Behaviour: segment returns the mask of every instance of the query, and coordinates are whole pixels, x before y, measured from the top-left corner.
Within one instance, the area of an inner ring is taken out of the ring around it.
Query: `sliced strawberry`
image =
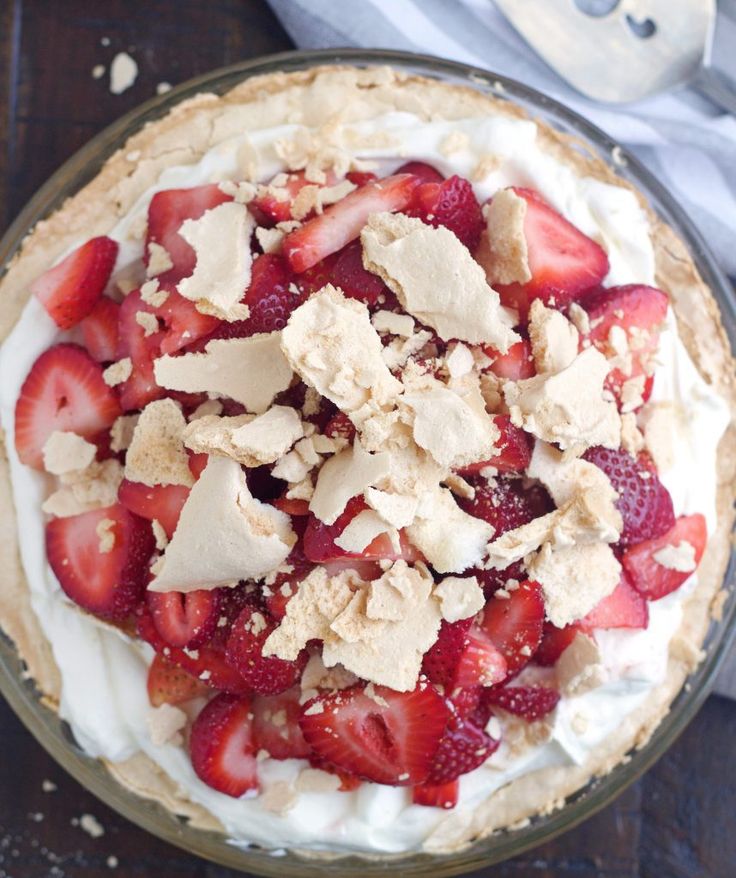
[[[300,676],[308,657],[306,651],[302,651],[297,660],[287,661],[276,656],[263,656],[263,645],[276,626],[254,607],[246,606],[233,624],[226,646],[226,657],[231,666],[237,670],[253,692],[265,695],[278,694],[293,686]]]
[[[478,706],[483,687],[479,686],[473,686],[464,688],[455,688],[452,692],[449,700],[452,711],[457,719],[464,720],[475,711]]]
[[[665,534],[630,547],[623,555],[623,565],[631,580],[633,587],[648,600],[658,600],[680,587],[691,575],[693,571],[672,569],[658,562],[655,555],[668,547],[679,548],[683,542],[693,547],[695,566],[700,562],[707,543],[707,528],[705,519],[700,513],[677,518],[672,528]]]
[[[427,784],[438,785],[448,783],[482,765],[498,747],[500,742],[494,739],[484,731],[469,721],[452,723],[445,733],[436,751],[426,780]]]
[[[110,362],[115,359],[118,345],[119,304],[106,296],[102,296],[95,304],[90,312],[79,324],[84,345],[92,358],[99,362]]]
[[[499,707],[530,722],[536,721],[546,716],[554,710],[560,699],[560,695],[558,691],[552,688],[541,686],[510,686],[512,687],[494,688],[484,693],[483,697],[491,704]]]
[[[506,354],[501,355],[492,349],[486,349],[486,354],[494,359],[489,371],[501,378],[515,381],[529,378],[535,376],[536,372],[530,341],[523,339],[511,346]]]
[[[147,691],[151,705],[157,707],[165,703],[173,705],[177,705],[203,695],[209,690],[205,684],[181,668],[167,660],[163,655],[156,654],[149,668],[147,678]]]
[[[390,785],[414,785],[426,781],[433,758],[447,725],[450,714],[447,704],[430,685],[421,684],[412,692],[397,692],[384,686],[376,686],[374,698],[366,694],[364,685],[356,685],[347,689],[320,695],[305,704],[299,722],[306,741],[317,755],[340,768],[367,780]]]
[[[277,695],[265,696],[255,696],[253,700],[253,727],[256,750],[265,750],[273,759],[308,758],[311,751],[302,734],[299,724],[301,689],[297,686]]]
[[[286,236],[283,242],[283,251],[294,271],[303,272],[358,237],[370,214],[385,211],[400,211],[407,205],[417,184],[417,179],[410,175],[396,175],[370,182],[352,192],[340,201],[330,206],[320,215],[313,218]]]
[[[524,223],[524,229],[531,280],[524,284],[497,285],[502,304],[519,309],[523,319],[533,300],[540,298],[547,304],[560,308],[600,284],[608,272],[609,264],[605,251],[594,241],[585,235],[550,206],[536,191],[518,187],[512,187],[515,194],[525,200],[527,205]]]
[[[412,790],[412,800],[413,804],[446,809],[453,809],[457,803],[459,796],[459,781],[455,779],[444,784],[436,785],[424,784],[415,786]]]
[[[618,585],[612,593],[602,600],[579,623],[581,629],[587,632],[597,629],[625,628],[634,629],[644,629],[648,627],[649,615],[647,601],[631,585],[628,577],[624,571]]]
[[[349,171],[346,175],[346,179],[347,179],[354,184],[359,187],[378,179],[375,173],[364,171]]]
[[[66,595],[85,610],[110,619],[122,619],[142,600],[148,575],[148,563],[154,549],[154,539],[147,522],[135,516],[119,504],[113,506],[51,521],[46,525],[46,553],[50,565]],[[109,551],[103,551],[105,534],[112,534],[114,542]]]
[[[620,539],[621,545],[627,546],[663,535],[672,527],[675,521],[672,500],[669,493],[659,479],[651,460],[643,453],[636,459],[623,449],[609,449],[597,446],[585,451],[584,458],[599,467],[608,477],[619,496],[615,502],[623,520],[623,528]]]
[[[482,630],[473,626],[467,633],[467,642],[458,660],[453,682],[455,686],[464,687],[489,686],[499,683],[504,680],[507,674],[507,663],[503,654],[493,643],[487,634]]]
[[[55,266],[49,269],[31,284],[30,290],[40,301],[60,329],[70,329],[88,315],[103,292],[112,273],[118,252],[118,243],[104,236],[99,236],[88,241],[70,254]]]
[[[616,354],[609,343],[609,334],[613,326],[621,327],[627,333],[628,349],[631,360],[631,368],[625,372],[618,368],[612,370],[606,378],[606,386],[619,401],[625,381],[644,375],[646,381],[642,398],[645,402],[651,392],[653,377],[653,358],[658,348],[659,330],[666,316],[668,305],[668,296],[658,289],[642,285],[628,285],[597,291],[586,297],[583,305],[588,314],[591,327],[586,338],[607,356],[612,357]]]
[[[454,688],[455,682],[455,673],[459,660],[468,644],[468,632],[472,623],[472,617],[451,623],[443,620],[441,624],[437,640],[424,655],[422,666],[422,671],[432,683],[442,685],[446,690]]]
[[[338,412],[329,420],[324,429],[325,435],[334,438],[343,438],[352,442],[356,434],[356,429],[354,425],[347,415],[342,412]]]
[[[370,308],[376,307],[381,296],[386,296],[391,292],[379,276],[368,271],[363,266],[361,241],[353,241],[339,251],[331,270],[332,276],[331,282],[343,291],[345,295],[363,302]]]
[[[477,246],[485,224],[480,207],[469,181],[459,176],[455,175],[441,182],[423,182],[414,192],[411,203],[406,211],[408,215],[417,217],[435,227],[444,226],[454,233],[461,242],[472,252]]]
[[[559,628],[548,621],[544,622],[542,639],[534,657],[535,662],[544,667],[550,667],[554,665],[567,647],[571,644],[580,627],[575,623]]]
[[[274,500],[273,505],[280,510],[292,516],[300,517],[309,515],[309,503],[305,500],[288,498],[284,496]]]
[[[157,519],[170,539],[173,535],[183,506],[189,494],[189,488],[179,485],[157,485],[152,487],[144,484],[123,479],[118,490],[118,498],[120,503],[135,514],[150,521]]]
[[[191,650],[169,646],[158,633],[147,606],[143,605],[137,609],[137,633],[140,638],[151,645],[157,653],[164,656],[167,660],[191,674],[211,688],[239,694],[249,691],[249,687],[239,673],[227,663],[222,649],[214,645],[207,645]]]
[[[297,171],[288,174],[286,181],[273,187],[272,191],[264,191],[256,196],[249,204],[249,209],[253,210],[256,216],[263,221],[274,224],[292,219],[292,207],[295,198],[304,187],[315,184],[307,179],[304,171]],[[335,181],[334,174],[330,174],[329,184]],[[273,189],[278,190],[279,198]]]
[[[475,495],[472,499],[463,499],[458,502],[464,511],[491,524],[495,528],[494,538],[523,525],[545,514],[553,508],[550,498],[544,490],[535,486],[525,489],[519,479],[499,478],[493,486],[482,479],[474,483]]]
[[[513,674],[526,665],[539,646],[542,636],[545,610],[540,585],[536,582],[528,580],[521,583],[507,598],[493,597],[486,605],[483,615],[481,626],[492,642],[506,660],[508,673]]]
[[[442,174],[433,167],[427,163],[419,161],[411,161],[398,168],[395,172],[397,174],[411,174],[419,179],[423,183],[442,183],[445,179]]]
[[[184,189],[174,189],[157,192],[151,199],[148,210],[148,223],[144,255],[144,261],[147,265],[150,258],[149,246],[151,242],[158,244],[166,250],[173,264],[172,268],[157,277],[162,286],[172,289],[178,281],[191,275],[196,265],[196,253],[178,232],[183,222],[188,219],[197,220],[207,211],[227,201],[232,201],[232,196],[224,194],[216,183],[202,186]]]
[[[192,767],[199,778],[210,787],[222,793],[237,798],[247,792],[258,788],[257,764],[256,760],[250,698],[221,694],[213,699],[203,708],[192,725],[189,744]]]
[[[164,396],[164,390],[155,383],[153,367],[153,360],[160,355],[165,332],[163,328],[147,336],[144,327],[138,323],[136,316],[140,311],[157,316],[156,309],[142,301],[140,290],[136,290],[129,293],[120,306],[119,315],[117,359],[130,358],[132,362],[132,374],[120,387],[121,404],[125,412],[143,408],[149,402]]]
[[[81,347],[71,344],[58,344],[41,354],[33,365],[22,386],[15,410],[15,448],[22,463],[38,469],[43,469],[42,448],[53,431],[71,431],[89,440],[110,427],[121,411],[118,401],[113,391],[104,381],[101,367]]]
[[[208,642],[214,632],[219,616],[219,590],[198,590],[186,593],[172,592],[163,593],[148,591],[146,596],[148,605],[155,627],[162,638],[171,646],[193,649]]]
[[[493,467],[500,472],[523,472],[528,466],[531,460],[533,441],[531,436],[521,429],[512,424],[510,415],[493,415],[493,420],[500,433],[499,439],[495,442],[499,452],[487,460],[476,462],[464,467],[459,470],[464,476],[476,473],[487,467]]]
[[[221,323],[218,318],[200,313],[197,309],[195,303],[185,298],[175,291],[171,290],[164,302],[153,310],[166,329],[160,344],[160,354],[172,354],[202,338],[209,337]]]

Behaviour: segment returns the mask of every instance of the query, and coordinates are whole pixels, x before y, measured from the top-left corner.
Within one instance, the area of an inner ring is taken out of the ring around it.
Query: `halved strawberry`
[[[498,747],[500,742],[469,721],[452,722],[441,740],[432,760],[426,783],[436,785],[448,783],[482,765]]]
[[[283,253],[296,273],[303,272],[358,237],[370,214],[377,212],[402,210],[409,202],[418,179],[411,175],[401,174],[370,182],[353,191],[340,201],[330,206],[320,215],[313,218],[286,236],[283,242]]]
[[[550,498],[544,490],[536,486],[525,489],[519,479],[499,478],[493,486],[483,480],[478,480],[474,483],[475,495],[472,499],[462,499],[458,502],[464,511],[491,524],[495,528],[494,538],[523,525],[545,514],[553,508]]]
[[[158,520],[169,538],[173,536],[182,508],[188,497],[190,489],[180,485],[161,485],[149,486],[144,484],[123,479],[118,490],[118,498],[120,503],[135,514],[150,521]]]
[[[138,323],[136,316],[140,311],[157,316],[155,309],[143,301],[139,289],[129,293],[120,305],[119,314],[117,359],[130,358],[132,362],[132,374],[120,387],[120,395],[122,407],[126,411],[141,409],[149,402],[162,397],[165,391],[157,385],[154,378],[153,360],[160,356],[162,344],[165,334],[163,327],[158,331],[146,336],[144,327]]]
[[[524,223],[524,229],[531,280],[524,284],[497,285],[502,304],[519,309],[523,319],[533,300],[540,298],[547,304],[560,308],[600,284],[608,272],[609,264],[605,251],[555,210],[534,190],[512,186],[513,193],[525,200],[527,205]]]
[[[531,460],[533,441],[531,436],[521,429],[512,424],[510,416],[501,414],[492,416],[494,422],[500,433],[499,438],[495,444],[499,452],[487,460],[473,463],[460,469],[459,472],[465,475],[477,473],[487,467],[493,467],[500,472],[523,472],[528,466]]]
[[[443,175],[432,166],[427,163],[419,161],[410,161],[398,168],[395,172],[397,174],[411,174],[418,178],[423,183],[442,183],[445,179]]]
[[[623,518],[623,528],[620,539],[621,545],[627,546],[663,535],[672,527],[675,521],[672,500],[669,493],[659,479],[651,459],[642,453],[636,459],[623,449],[609,449],[597,446],[589,449],[583,455],[585,459],[599,467],[608,477],[618,494],[615,504]]]
[[[171,646],[192,649],[208,642],[214,632],[219,616],[220,592],[216,590],[197,590],[186,593],[172,592],[163,593],[148,591],[146,597],[153,622],[160,636]]]
[[[625,628],[634,629],[644,629],[648,626],[649,616],[647,601],[633,588],[627,575],[623,572],[620,582],[614,591],[595,606],[579,623],[581,629],[587,632],[597,629]]]
[[[676,570],[659,563],[655,557],[659,552],[670,547],[677,549],[684,542],[693,547],[695,566],[700,562],[707,543],[707,528],[705,519],[700,513],[677,518],[672,528],[666,533],[656,538],[639,543],[627,549],[623,556],[622,562],[634,588],[648,600],[658,600],[680,587],[692,574],[692,570]]]
[[[530,342],[526,339],[522,339],[511,346],[506,354],[502,355],[490,347],[485,349],[488,356],[493,358],[493,364],[489,367],[491,372],[501,378],[515,381],[530,378],[536,374],[536,370]]]
[[[43,469],[42,448],[53,431],[70,431],[89,439],[109,428],[120,413],[120,407],[114,392],[104,381],[101,368],[80,346],[63,343],[50,348],[38,357],[23,383],[15,410],[15,448],[22,463],[38,469]]]
[[[643,398],[645,402],[651,390],[653,364],[652,359],[657,350],[660,327],[666,316],[668,305],[668,297],[664,292],[652,287],[641,285],[626,285],[597,291],[586,297],[583,306],[588,314],[591,326],[587,338],[608,357],[614,355],[608,340],[612,326],[619,326],[627,332],[628,347],[631,358],[631,370],[624,372],[618,368],[612,370],[607,377],[606,385],[620,401],[623,385],[627,380],[643,375],[647,376]]]
[[[542,636],[545,611],[540,585],[536,581],[525,580],[507,598],[493,597],[486,604],[481,623],[481,627],[506,660],[508,673],[513,674],[526,665],[539,646]]]
[[[192,725],[189,744],[191,761],[195,772],[202,781],[217,791],[236,798],[251,790],[258,789],[258,779],[250,698],[221,694],[213,699],[203,708]]]
[[[441,624],[437,640],[424,655],[422,665],[422,671],[432,683],[443,686],[447,691],[455,686],[455,672],[460,658],[468,644],[468,632],[472,623],[472,617],[451,623],[443,620]]]
[[[413,787],[412,792],[412,800],[413,804],[446,809],[453,809],[457,803],[459,796],[459,781],[455,779],[444,784],[436,785],[424,784]]]
[[[223,193],[217,184],[207,184],[198,187],[166,190],[155,193],[149,204],[148,213],[148,222],[144,255],[144,261],[147,266],[150,258],[149,243],[154,242],[165,248],[174,266],[158,276],[159,282],[168,289],[173,287],[180,280],[191,275],[196,265],[196,255],[194,250],[178,233],[183,222],[188,219],[197,220],[207,211],[225,202],[232,201],[232,196]]]
[[[45,272],[31,284],[30,290],[40,301],[60,329],[70,329],[88,315],[103,292],[112,273],[118,252],[118,244],[106,236],[101,236],[89,240],[70,254],[58,264]]]
[[[288,661],[275,656],[263,656],[263,645],[276,626],[273,622],[252,606],[246,606],[234,622],[226,644],[226,657],[231,666],[237,670],[253,692],[265,695],[278,694],[293,686],[299,678],[308,658],[306,651],[302,651],[296,661]]]
[[[486,632],[476,626],[469,628],[466,636],[467,642],[459,657],[455,670],[453,684],[460,687],[491,686],[504,680],[507,675],[507,663],[503,654],[493,643]]]
[[[218,318],[201,313],[197,308],[195,303],[185,298],[175,291],[171,290],[165,301],[153,310],[160,322],[164,323],[165,333],[160,342],[160,354],[171,354],[205,337],[209,338],[221,323]]]
[[[547,621],[545,621],[543,629],[542,639],[534,657],[535,662],[544,667],[550,667],[554,665],[567,647],[571,644],[580,628],[576,622],[560,628]]]
[[[90,312],[79,324],[84,345],[91,356],[98,362],[110,362],[115,359],[118,345],[119,304],[106,296],[101,296]]]
[[[390,293],[389,289],[379,276],[368,271],[364,268],[362,258],[362,247],[360,241],[352,241],[335,254],[336,258],[331,268],[331,282],[343,291],[346,296],[363,302],[370,308],[376,307],[381,296],[386,296]]]
[[[149,700],[152,706],[156,707],[166,703],[176,705],[206,694],[208,690],[207,686],[194,676],[166,659],[163,655],[156,654],[149,668],[147,678],[147,689]]]
[[[530,722],[537,721],[552,712],[560,701],[560,695],[558,691],[552,688],[541,686],[511,686],[489,690],[482,696],[488,703],[499,707]]]
[[[148,563],[154,549],[154,540],[148,523],[132,514],[120,504],[68,517],[54,519],[46,525],[46,552],[48,561],[62,588],[69,598],[86,610],[109,619],[122,619],[143,599],[148,572]],[[103,551],[106,534],[111,534],[115,541],[109,551]]]
[[[265,191],[258,195],[249,203],[249,207],[259,219],[268,223],[274,224],[292,219],[292,207],[294,200],[300,191],[307,185],[316,185],[305,178],[305,171],[297,171],[288,174],[286,181],[274,188],[278,190],[279,197],[272,191]],[[331,177],[334,183],[334,173]]]
[[[264,696],[255,696],[252,703],[253,709],[253,723],[254,739],[257,750],[265,750],[273,759],[308,758],[311,751],[303,736],[298,722],[301,711],[299,700],[301,695],[300,687],[296,686],[278,695]]]
[[[423,182],[414,193],[410,204],[405,212],[435,227],[444,226],[454,233],[461,242],[472,252],[477,246],[485,224],[480,207],[469,181],[459,176],[455,175],[439,182]]]
[[[426,781],[433,759],[448,722],[450,711],[444,699],[429,685],[420,683],[412,692],[398,692],[383,686],[375,686],[375,699],[366,694],[364,686],[359,684],[347,689],[320,695],[303,705],[299,723],[307,743],[319,757],[361,778],[379,783],[400,786],[410,786]]]

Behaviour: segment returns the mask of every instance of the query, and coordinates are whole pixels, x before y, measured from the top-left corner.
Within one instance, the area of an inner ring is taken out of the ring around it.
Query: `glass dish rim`
[[[160,806],[122,788],[100,761],[85,755],[75,743],[65,723],[42,702],[32,682],[23,678],[22,665],[9,638],[0,636],[0,691],[29,731],[61,766],[108,806],[147,831],[187,851],[230,868],[266,875],[384,874],[394,866],[406,875],[456,875],[514,857],[570,829],[607,805],[659,758],[693,718],[712,688],[718,670],[736,635],[736,598],[729,596],[721,623],[708,629],[708,657],[688,680],[693,683],[688,692],[684,686],[647,744],[605,777],[589,783],[561,809],[516,830],[491,835],[456,853],[435,855],[416,853],[380,857],[350,854],[306,856],[290,851],[280,857],[260,848],[239,849],[218,833],[193,828]],[[0,239],[0,277],[34,224],[60,206],[63,199],[88,184],[108,157],[147,122],[161,117],[177,103],[204,90],[222,93],[247,77],[280,71],[290,72],[324,64],[368,66],[388,65],[422,75],[466,85],[521,104],[533,115],[554,116],[545,120],[585,138],[587,148],[610,164],[616,149],[619,160],[613,170],[636,184],[657,211],[685,241],[699,271],[716,298],[732,348],[736,345],[736,300],[725,277],[695,226],[654,176],[614,140],[584,118],[553,99],[513,79],[483,69],[422,54],[388,50],[341,49],[284,52],[239,62],[186,81],[168,92],[148,100],[110,125],[69,158],[36,192]],[[732,550],[723,585],[733,581],[736,553]]]

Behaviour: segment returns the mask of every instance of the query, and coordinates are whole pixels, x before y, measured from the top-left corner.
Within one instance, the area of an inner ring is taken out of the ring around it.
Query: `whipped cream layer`
[[[118,762],[142,750],[171,777],[187,797],[205,807],[221,821],[234,844],[255,843],[270,848],[350,849],[375,853],[406,851],[432,845],[431,836],[444,821],[462,822],[480,802],[513,779],[545,767],[583,764],[596,748],[665,679],[669,642],[681,623],[684,600],[696,585],[695,575],[678,591],[650,605],[650,625],[645,631],[601,631],[597,635],[608,679],[595,690],[559,702],[550,739],[515,755],[504,743],[486,765],[460,778],[460,802],[453,812],[413,805],[409,790],[365,783],[354,793],[301,793],[288,814],[266,811],[260,798],[248,795],[239,801],[216,792],[196,778],[186,750],[171,744],[156,746],[151,742],[146,677],[152,650],[79,610],[64,597],[43,553],[45,521],[40,507],[48,488],[46,476],[20,464],[11,442],[8,448],[21,551],[33,607],[50,642],[62,677],[60,715],[70,723],[78,741],[88,754]],[[499,157],[483,178],[473,180],[480,201],[507,185],[534,187],[568,219],[605,247],[611,263],[607,284],[654,283],[654,257],[646,215],[631,190],[576,176],[573,170],[539,149],[535,123],[501,115],[463,120],[425,122],[408,113],[396,112],[353,126],[356,141],[380,144],[355,150],[361,159],[373,160],[383,174],[411,159],[428,161],[445,174],[477,175],[479,161],[490,154]],[[688,413],[687,424],[678,441],[677,463],[662,479],[672,495],[676,514],[703,512],[711,533],[715,525],[716,447],[730,419],[726,405],[701,378],[679,338],[672,313],[663,334],[653,399],[679,401]],[[155,191],[239,177],[237,155],[245,138],[235,136],[210,150],[197,164],[168,168],[109,234],[121,244],[117,272],[141,260],[143,243],[133,235]],[[7,436],[13,437],[15,403],[25,376],[40,353],[69,334],[60,333],[37,300],[30,299],[17,325],[0,350],[0,417]],[[286,125],[247,133],[257,153],[259,178],[265,180],[285,168],[277,156],[276,143],[295,134],[298,126]],[[306,762],[265,760],[258,765],[264,791],[278,781],[294,781]],[[461,132],[462,148],[447,155],[448,136]]]

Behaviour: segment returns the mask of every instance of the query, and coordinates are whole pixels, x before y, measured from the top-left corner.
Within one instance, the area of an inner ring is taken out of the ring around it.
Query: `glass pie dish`
[[[375,857],[289,853],[237,848],[220,834],[194,829],[158,806],[126,792],[107,772],[102,764],[86,756],[77,746],[64,723],[43,705],[32,683],[24,679],[20,662],[11,644],[3,641],[0,686],[17,713],[43,745],[84,785],[134,822],[165,839],[225,865],[261,874],[313,875],[334,872],[341,875],[385,872],[393,861],[403,874],[456,874],[511,857],[567,829],[603,806],[661,755],[702,703],[731,639],[734,601],[727,601],[721,624],[713,627],[706,642],[707,657],[674,702],[672,708],[647,745],[605,777],[587,785],[560,811],[534,819],[525,827],[492,835],[457,853],[445,855],[416,854]],[[696,266],[719,302],[722,321],[733,343],[736,319],[726,283],[697,233],[665,191],[616,144],[592,126],[549,99],[517,83],[480,70],[420,56],[399,53],[347,51],[338,55],[326,52],[290,53],[234,66],[190,82],[163,97],[154,99],[106,130],[60,169],[33,199],[8,232],[0,247],[0,257],[6,265],[31,227],[52,212],[93,178],[107,158],[143,125],[164,115],[175,103],[203,91],[223,93],[249,76],[304,69],[321,64],[346,62],[357,66],[383,64],[453,84],[461,84],[508,99],[575,140],[580,150],[616,166],[617,172],[641,191],[664,221],[670,224],[687,244]],[[730,563],[726,584],[731,583],[734,563]]]

